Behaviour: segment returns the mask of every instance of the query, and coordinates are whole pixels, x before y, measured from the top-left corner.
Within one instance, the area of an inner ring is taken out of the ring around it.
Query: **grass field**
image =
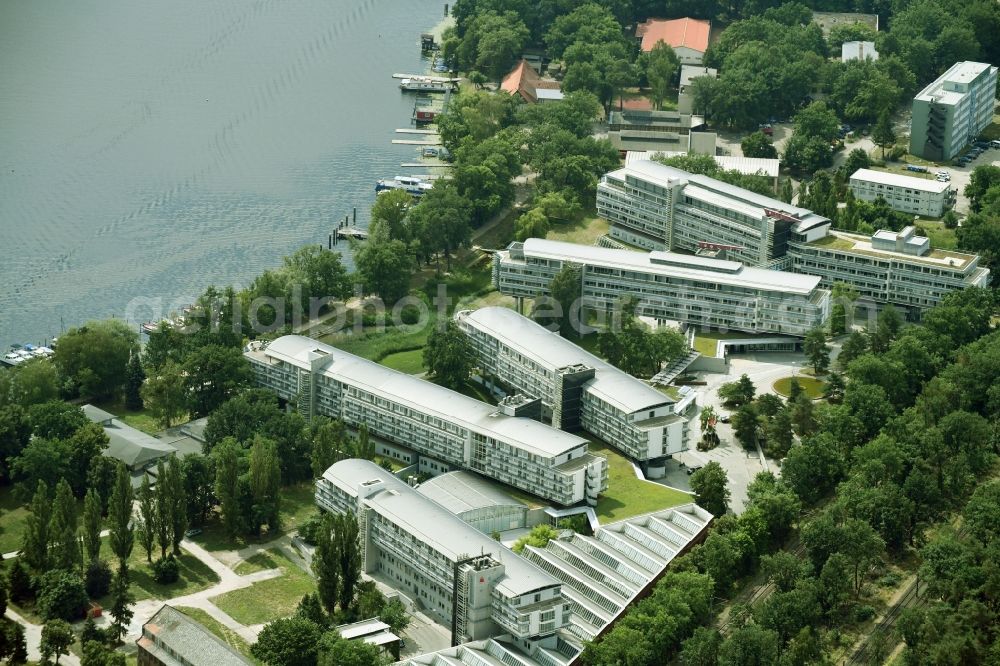
[[[232,648],[255,663],[259,663],[250,654],[250,645],[237,634],[217,621],[206,612],[199,608],[183,607],[177,607],[178,610],[197,622]]]
[[[955,230],[946,228],[942,222],[922,219],[915,220],[915,225],[924,230],[929,239],[932,248],[953,250],[957,248],[957,239]]]
[[[272,550],[267,550],[256,554],[239,563],[234,569],[235,574],[242,576],[259,571],[279,568],[282,566],[282,562],[276,558],[276,553]]]
[[[816,399],[821,397],[826,384],[822,381],[813,377],[803,376],[794,377],[809,398]],[[778,380],[773,384],[773,389],[779,394],[786,397],[790,394],[791,388],[791,384],[793,377],[786,377]]]
[[[156,583],[153,578],[152,565],[146,561],[146,553],[137,539],[128,563],[129,570],[130,590],[137,600],[153,598],[166,599],[193,593],[210,587],[219,581],[218,577],[210,568],[195,557],[182,549],[181,555],[177,559],[181,576],[177,582],[166,585]],[[106,536],[102,541],[102,556],[109,561],[114,559]],[[106,607],[112,602],[109,595],[99,601]],[[160,556],[158,547],[154,545],[153,558],[154,562]]]
[[[565,223],[555,222],[551,225],[550,231],[545,237],[550,240],[555,240],[587,245],[593,245],[599,237],[607,234],[609,230],[609,224],[606,220],[593,216],[588,216],[578,221]]]
[[[607,457],[609,469],[609,479],[607,491],[599,497],[596,512],[599,520],[603,522],[616,521],[691,502],[693,496],[636,477],[631,462],[615,450],[602,443],[591,441],[590,451]]]
[[[256,583],[252,586],[225,593],[210,600],[240,623],[249,625],[265,623],[293,614],[302,597],[316,589],[316,581],[281,552],[275,551],[272,557],[283,571],[281,576]]]
[[[709,331],[700,329],[696,331],[694,339],[694,349],[706,357],[715,357],[717,350],[717,344],[719,340],[746,338],[752,338],[753,334],[729,332]]]
[[[126,409],[121,400],[96,403],[95,406],[115,415],[123,422],[139,430],[152,435],[164,430],[146,408],[136,411]],[[188,419],[185,417],[181,422]]]
[[[10,487],[5,487],[0,494],[0,553],[6,553],[19,550],[23,543],[26,526],[26,520],[29,514],[28,509],[17,502],[14,497]]]
[[[423,348],[392,353],[380,360],[379,363],[389,368],[409,374],[421,374],[426,370],[423,364]]]
[[[310,481],[281,489],[281,498],[280,513],[282,524],[280,532],[267,532],[256,537],[251,536],[243,537],[234,540],[229,537],[218,520],[214,519],[202,528],[202,533],[190,539],[210,551],[235,550],[249,544],[262,543],[273,539],[282,534],[296,530],[316,509],[314,501],[314,486]]]

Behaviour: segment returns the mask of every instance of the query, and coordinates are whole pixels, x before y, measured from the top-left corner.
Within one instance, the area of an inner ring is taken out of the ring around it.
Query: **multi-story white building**
[[[907,227],[899,233],[881,229],[870,237],[830,230],[827,224],[812,229],[794,232],[788,248],[794,271],[820,276],[824,287],[831,288],[838,281],[854,286],[862,298],[881,303],[891,303],[908,310],[916,311],[934,306],[949,292],[969,287],[984,287],[990,284],[990,270],[979,266],[979,256],[930,248],[929,239],[915,236],[915,228]]]
[[[694,406],[694,393],[679,402],[646,383],[627,374],[568,340],[508,308],[489,307],[471,311],[460,311],[455,317],[459,327],[469,338],[477,354],[477,364],[483,375],[519,393],[542,401],[544,419],[569,432],[583,429],[615,447],[631,458],[655,470],[662,470],[662,461],[688,447],[687,428],[691,410]]]
[[[290,335],[276,339],[265,348],[245,352],[260,386],[274,390],[281,399],[293,403],[308,418],[317,414],[339,419],[353,429],[366,424],[371,435],[412,451],[417,456],[443,462],[440,472],[453,468],[468,469],[559,504],[596,503],[597,495],[607,487],[607,459],[589,453],[587,440],[527,418],[511,416],[504,406],[496,407],[423,380],[393,370],[306,337]]]
[[[850,178],[849,187],[856,198],[865,201],[875,201],[880,195],[893,210],[932,217],[940,217],[954,202],[955,192],[947,182],[867,169],[858,169]]]
[[[910,152],[929,160],[938,161],[949,160],[958,154],[964,146],[974,140],[993,120],[997,80],[997,68],[986,63],[965,61],[956,63],[937,79],[918,93],[913,100],[910,142]]]
[[[562,583],[465,522],[453,513],[370,461],[350,459],[334,463],[316,483],[316,503],[323,509],[337,513],[354,512],[358,520],[363,572],[380,574],[420,603],[421,609],[452,629],[454,643],[486,638],[505,632],[523,642],[554,640],[556,631],[570,622],[570,602],[562,597]]]
[[[597,190],[597,212],[611,223],[610,236],[644,249],[696,251],[707,246],[725,246],[728,258],[754,265],[765,266],[785,254],[791,227],[801,222],[815,223],[827,220],[809,211],[705,176],[690,173],[652,161],[636,161],[603,176]]]
[[[605,312],[612,312],[624,297],[637,297],[637,314],[665,321],[677,321],[704,327],[730,329],[754,333],[776,333],[801,336],[826,321],[830,310],[830,293],[819,287],[819,277],[751,267],[737,262],[665,252],[639,252],[590,246],[533,238],[521,243],[516,242],[494,256],[494,283],[501,294],[532,298],[548,293],[550,283],[565,264],[579,267],[583,306]]]

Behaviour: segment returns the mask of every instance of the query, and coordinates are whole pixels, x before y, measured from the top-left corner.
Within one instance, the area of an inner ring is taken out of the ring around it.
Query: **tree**
[[[68,621],[74,621],[82,617],[87,606],[88,598],[84,583],[78,573],[74,573],[64,570],[49,570],[39,576],[38,581],[37,611],[45,620],[60,619]]]
[[[530,238],[545,238],[550,228],[549,221],[541,209],[536,207],[529,210],[518,217],[515,226],[515,240],[522,242]]]
[[[59,569],[79,572],[81,563],[81,554],[77,537],[78,520],[76,512],[76,502],[68,483],[63,479],[59,483],[56,488],[52,509],[52,516],[49,531],[50,544],[49,553],[50,566]]]
[[[856,596],[860,594],[862,583],[862,573],[867,570],[868,566],[882,556],[885,549],[885,543],[867,522],[856,519],[847,519],[841,528],[842,537],[838,551],[843,553],[853,567],[853,585]]]
[[[400,189],[393,189],[379,193],[372,207],[371,216],[372,221],[379,220],[385,223],[389,238],[393,240],[399,240],[405,242],[409,240],[405,222],[408,211],[413,205],[413,198],[407,191]]]
[[[49,535],[51,516],[51,507],[48,487],[43,481],[39,481],[26,520],[24,542],[22,548],[22,558],[33,570],[44,571],[48,569],[49,557]]]
[[[279,492],[281,477],[280,467],[274,442],[258,435],[254,440],[250,450],[249,461],[249,477],[252,500],[251,517],[251,532],[257,534],[262,526],[266,524],[273,533],[280,528],[280,496]]]
[[[139,506],[139,513],[136,530],[139,541],[147,554],[147,562],[152,564],[152,553],[159,530],[159,518],[157,510],[157,498],[152,491],[149,480],[149,476],[144,474],[143,479],[137,494]]]
[[[893,129],[889,113],[886,109],[879,116],[876,124],[872,131],[872,141],[882,149],[882,158],[885,159],[885,149],[894,145],[896,140],[896,136]]]
[[[172,359],[168,359],[146,379],[141,389],[141,395],[144,402],[162,427],[167,428],[175,422],[186,413],[188,405],[188,395],[185,386],[185,376],[183,367]]]
[[[433,379],[438,383],[454,390],[460,390],[469,379],[475,359],[475,353],[469,340],[453,320],[449,320],[442,326],[438,326],[431,332],[423,352],[423,361]]]
[[[393,633],[399,634],[407,628],[410,621],[410,617],[403,603],[398,598],[394,598],[385,603],[378,615],[381,620],[390,626]],[[363,614],[359,617],[368,617]]]
[[[476,17],[472,31],[477,38],[475,65],[478,70],[483,72],[499,83],[505,73],[509,71],[520,54],[530,34],[524,23],[515,12],[506,12],[501,15],[492,11],[485,11]]]
[[[147,531],[152,531],[160,548],[160,559],[165,558],[170,544],[170,532],[172,521],[173,502],[170,494],[172,489],[168,479],[168,473],[162,459],[157,460],[156,471],[157,484],[153,493],[154,513],[154,520],[146,525]]]
[[[84,326],[73,328],[61,335],[53,359],[60,372],[81,395],[102,397],[115,395],[121,390],[128,376],[127,367],[130,356],[138,350],[138,334],[121,320],[112,319],[103,321],[89,322]]]
[[[298,605],[296,611],[296,616],[309,620],[316,624],[320,629],[325,630],[330,626],[331,618],[326,614],[316,593],[308,593],[303,596]],[[359,617],[374,617],[374,614],[370,615],[362,615]]]
[[[732,425],[735,437],[746,450],[751,451],[755,450],[762,440],[765,429],[766,422],[757,412],[753,404],[744,404],[732,417]]]
[[[61,381],[57,368],[49,358],[40,358],[27,361],[6,372],[9,379],[9,388],[5,391],[0,385],[0,406],[8,398],[12,404],[26,407],[55,400],[59,397]]]
[[[359,548],[359,529],[356,517],[351,511],[335,515],[333,539],[340,571],[339,580],[339,587],[340,607],[342,612],[347,612],[351,605],[356,587],[361,575],[361,554]]]
[[[718,662],[718,651],[723,639],[717,630],[706,627],[697,627],[691,637],[683,642],[680,658],[680,663],[684,666],[716,666]]]
[[[840,123],[835,112],[827,107],[826,102],[818,101],[812,103],[797,114],[794,119],[795,135],[805,136],[810,139],[817,138],[829,143],[838,137]]]
[[[62,479],[70,474],[69,464],[72,454],[67,440],[48,440],[34,436],[18,457],[10,461],[11,476],[15,483],[15,497],[26,499],[31,491],[41,482],[51,489]]]
[[[311,467],[314,478],[320,478],[323,474],[333,463],[342,458],[345,444],[345,430],[343,422],[338,419],[329,419],[321,416],[313,419],[310,427],[312,444]]]
[[[187,521],[189,525],[200,526],[205,523],[215,503],[214,488],[215,477],[214,458],[198,454],[188,454],[182,460],[182,474],[184,486],[183,496],[186,500]]]
[[[837,444],[829,434],[823,433],[805,439],[801,445],[792,447],[782,464],[782,477],[805,504],[812,504],[831,491],[842,478],[844,471],[844,462],[838,451]]]
[[[748,624],[738,629],[727,637],[719,649],[719,666],[739,666],[757,664],[777,664],[780,653],[780,643],[777,633],[755,624]]]
[[[82,647],[82,657],[80,661],[81,666],[127,666],[126,655],[110,648],[101,642],[94,640],[84,641],[81,637]]]
[[[392,306],[408,292],[411,271],[413,266],[407,246],[401,241],[389,239],[386,233],[371,233],[369,239],[358,245],[355,254],[355,263],[359,277],[367,293],[372,293],[379,297],[387,306]]]
[[[728,503],[730,496],[730,492],[728,488],[728,480],[725,471],[718,462],[712,461],[693,473],[691,477],[691,487],[695,494],[697,504],[716,516],[723,516],[728,509]]]
[[[93,560],[87,567],[85,572],[84,583],[87,594],[90,598],[95,599],[105,596],[109,591],[113,579],[113,575],[109,565],[104,560]]]
[[[43,627],[41,634],[40,651],[45,662],[52,657],[56,657],[54,664],[58,664],[60,656],[69,654],[69,647],[75,642],[76,638],[69,624],[63,620],[56,619],[48,621]]]
[[[559,331],[565,337],[575,334],[579,335],[583,332],[580,327],[583,321],[582,312],[582,288],[581,275],[579,266],[565,262],[550,284],[549,290],[552,298],[559,305]]]
[[[236,440],[231,437],[226,437],[212,452],[216,462],[215,494],[219,498],[223,524],[230,538],[234,538],[244,530],[243,522],[244,518],[240,500],[239,484],[240,472],[240,454],[242,450]]]
[[[741,148],[744,156],[752,158],[763,158],[776,159],[778,154],[769,137],[759,130],[746,136],[741,143]]]
[[[9,586],[10,598],[18,603],[22,603],[33,598],[35,593],[31,576],[24,562],[24,557],[16,558],[11,566],[8,582]]]
[[[17,457],[29,443],[32,435],[32,427],[27,411],[17,403],[0,407],[0,479],[10,481],[10,475],[7,461]],[[0,387],[0,400],[2,400],[2,387]]]
[[[650,96],[657,109],[661,109],[668,95],[680,66],[680,61],[672,47],[666,44],[663,40],[659,40],[648,54],[646,64],[646,77],[651,91]]]
[[[113,580],[111,589],[112,603],[109,613],[112,617],[112,621],[107,629],[109,640],[115,642],[120,641],[127,631],[133,615],[133,611],[131,607],[134,603],[134,599],[129,591],[128,571],[126,567],[120,566]]]
[[[810,573],[808,564],[794,554],[786,551],[780,551],[770,555],[762,555],[760,562],[762,571],[767,580],[775,585],[779,591],[786,592],[795,588],[796,584]]]
[[[582,661],[589,666],[600,666],[606,664],[654,664],[656,656],[649,639],[643,632],[622,623],[616,626],[598,641],[587,641],[582,656]]]
[[[841,368],[846,368],[852,361],[868,351],[869,347],[868,337],[860,331],[853,331],[844,342],[837,360],[838,364]]]
[[[441,253],[446,257],[448,271],[451,269],[451,253],[468,243],[471,231],[471,202],[460,194],[454,184],[445,180],[437,180],[431,189],[422,196],[418,204],[410,209],[407,223],[409,227],[409,236],[418,258],[428,261],[434,254]]]
[[[315,666],[317,657],[317,647],[321,637],[320,628],[309,620],[296,616],[276,620],[264,626],[251,650],[253,656],[269,666]]]
[[[341,569],[337,551],[337,544],[334,533],[335,525],[335,518],[330,514],[324,514],[322,525],[316,536],[316,548],[312,562],[312,568],[317,580],[317,592],[320,600],[326,612],[332,615],[335,613],[337,604],[340,599],[341,581]]]
[[[145,373],[142,366],[139,353],[137,352],[131,355],[128,363],[125,387],[124,405],[126,409],[134,411],[143,409],[143,400],[140,392],[145,378]]]
[[[249,386],[252,378],[249,364],[239,348],[217,345],[206,345],[196,349],[188,354],[183,365],[184,381],[190,413],[194,416],[204,416],[213,411],[244,388]]]
[[[727,405],[738,406],[744,405],[752,401],[755,395],[756,389],[749,377],[745,373],[735,382],[731,382],[723,384],[718,391],[719,396]]]
[[[24,626],[18,623],[11,623],[10,628],[10,636],[7,641],[10,645],[10,652],[8,656],[8,663],[20,665],[28,663],[28,656]]]
[[[784,408],[775,414],[767,429],[767,439],[764,451],[771,457],[777,459],[784,458],[794,443],[794,437],[790,409]]]
[[[323,635],[320,641],[318,650],[319,654],[317,666],[381,666],[390,662],[381,655],[378,647],[364,642],[342,638],[338,632],[330,631]]]
[[[119,567],[119,575],[127,571],[127,563],[132,551],[134,543],[134,533],[131,525],[133,494],[128,470],[120,461],[117,465],[115,480],[108,506],[108,516],[109,544],[118,561]]]
[[[188,526],[187,513],[187,501],[185,494],[184,469],[177,455],[171,457],[166,467],[167,477],[161,481],[167,488],[167,500],[169,507],[169,516],[170,520],[168,525],[171,544],[174,556],[181,556],[180,543],[184,538]]]
[[[1000,483],[996,481],[979,486],[969,500],[963,512],[966,522],[972,535],[985,544],[991,544],[1000,534]]]
[[[92,488],[87,491],[84,502],[83,529],[83,542],[88,564],[99,560],[101,545],[102,503],[99,493],[96,489]]]
[[[528,534],[518,539],[512,547],[513,552],[521,553],[525,546],[531,546],[539,549],[544,548],[550,540],[558,538],[560,532],[551,525],[543,523],[535,526]]]
[[[809,331],[806,336],[803,343],[803,348],[805,353],[813,367],[816,375],[820,375],[825,373],[829,365],[830,350],[827,341],[826,333],[820,326]]]

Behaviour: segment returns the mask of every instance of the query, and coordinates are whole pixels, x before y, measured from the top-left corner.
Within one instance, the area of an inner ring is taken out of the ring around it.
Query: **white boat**
[[[401,79],[399,86],[403,91],[424,92],[438,92],[443,93],[453,89],[456,84],[455,80],[426,77],[419,77],[418,76]]]
[[[404,176],[396,176],[391,179],[381,179],[377,181],[375,189],[377,193],[390,190],[398,189],[402,189],[416,197],[421,196],[432,188],[433,184],[416,177]]]

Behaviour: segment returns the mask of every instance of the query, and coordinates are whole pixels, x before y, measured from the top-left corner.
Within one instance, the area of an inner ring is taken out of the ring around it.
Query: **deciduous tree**
[[[423,351],[423,360],[431,376],[437,383],[455,390],[461,389],[470,377],[474,362],[475,354],[469,340],[453,321],[448,320],[443,327],[439,326],[433,330]]]

